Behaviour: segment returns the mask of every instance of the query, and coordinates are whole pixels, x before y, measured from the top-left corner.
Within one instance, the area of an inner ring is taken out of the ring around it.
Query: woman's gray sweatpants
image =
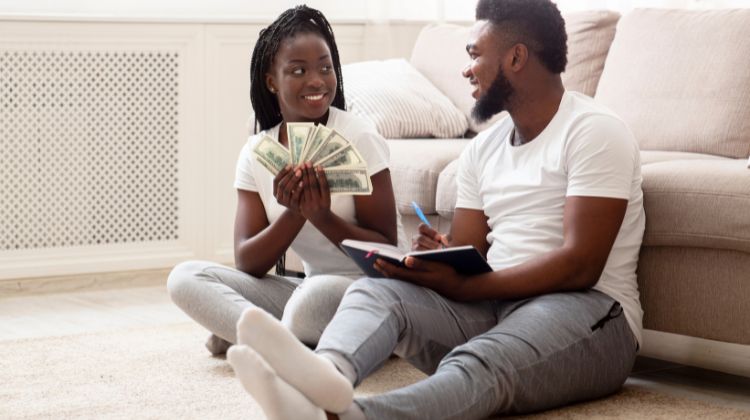
[[[169,275],[167,286],[172,301],[193,319],[217,336],[231,343],[236,343],[236,324],[245,308],[255,306],[260,307],[282,321],[301,341],[311,345],[316,344],[323,330],[333,316],[346,289],[354,281],[348,277],[332,275],[320,275],[302,279],[272,275],[256,278],[233,268],[206,261],[189,261],[177,265]]]
[[[417,383],[379,395],[355,399],[368,419],[480,419],[494,414],[527,413],[611,394],[621,387],[631,370],[638,347],[618,302],[603,293],[593,290],[550,294],[517,301],[487,301],[476,303],[460,303],[449,300],[431,290],[396,280],[384,279],[360,279],[348,289],[335,316],[322,335],[316,352],[330,358],[356,385],[382,365],[394,352],[431,376]]]

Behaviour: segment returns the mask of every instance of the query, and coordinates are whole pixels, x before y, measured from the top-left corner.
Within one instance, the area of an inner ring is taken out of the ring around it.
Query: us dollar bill
[[[285,147],[270,137],[265,135],[256,145],[253,150],[257,160],[265,167],[275,175],[283,169],[286,165],[290,163],[290,153]]]
[[[326,157],[337,151],[346,147],[350,145],[350,142],[333,129],[331,134],[318,149],[308,160],[311,160],[313,162],[317,162],[321,158]]]
[[[315,127],[314,123],[288,123],[287,126],[288,142],[291,158],[291,162],[295,165],[300,164],[302,155],[310,131]]]
[[[362,166],[355,166],[353,167],[345,167],[325,168],[324,170],[329,188],[331,194],[368,195],[372,194],[372,185],[366,167]]]
[[[320,159],[313,164],[316,166],[320,165],[324,167],[349,166],[365,166],[366,162],[351,144],[341,149],[340,149],[329,155]]]
[[[280,171],[280,170],[260,156],[256,154],[256,160],[263,166],[275,177]]]
[[[305,162],[310,161],[321,145],[325,143],[328,137],[332,134],[333,130],[320,124],[315,127],[315,129],[308,137],[304,150],[302,154],[301,162]]]

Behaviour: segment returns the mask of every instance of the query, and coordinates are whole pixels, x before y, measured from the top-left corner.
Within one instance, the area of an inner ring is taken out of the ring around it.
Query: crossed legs
[[[409,360],[427,373],[432,373],[444,355],[454,347],[496,324],[494,306],[489,303],[471,305],[448,301],[432,291],[405,283],[383,279],[363,279],[356,282],[349,290],[334,319],[322,336],[317,351],[313,352],[300,343],[281,323],[259,308],[246,309],[238,323],[238,345],[229,350],[228,359],[244,387],[256,400],[270,419],[301,418],[299,413],[304,412],[317,419],[325,411],[353,418],[364,417],[358,405],[353,404],[353,383],[358,383],[379,366],[394,352]]]
[[[448,301],[428,290],[400,282],[379,279],[358,281],[349,290],[336,316],[321,338],[317,351],[313,352],[302,345],[277,321],[258,309],[246,310],[238,324],[239,345],[227,355],[245,389],[255,398],[270,419],[324,418],[324,411],[341,414],[340,418],[482,418],[495,413],[529,412],[605,395],[618,389],[629,373],[635,354],[635,342],[618,304],[606,295],[593,291],[547,295],[538,298],[501,304],[478,303],[469,305]],[[352,383],[358,383],[384,362],[393,350],[432,376],[415,384],[372,397],[352,399]]]

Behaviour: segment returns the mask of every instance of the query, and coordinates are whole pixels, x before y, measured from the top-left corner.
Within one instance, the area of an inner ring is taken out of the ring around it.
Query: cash
[[[289,151],[282,145],[268,136],[264,136],[257,144],[253,150],[257,160],[273,174],[274,176],[280,172],[291,160]]]
[[[310,133],[316,126],[312,123],[287,123],[288,143],[292,162],[295,166],[304,161],[302,158],[302,153]]]
[[[314,166],[323,166],[331,194],[368,195],[372,193],[372,184],[367,169],[366,162],[353,145],[336,131],[321,124],[305,123],[287,123],[287,129],[289,150],[271,137],[265,136],[258,142],[253,151],[257,161],[275,176],[288,164],[295,166],[305,162],[312,162]]]
[[[368,195],[372,193],[372,186],[370,178],[365,167],[349,167],[344,166],[338,167],[325,168],[326,176],[331,194]]]

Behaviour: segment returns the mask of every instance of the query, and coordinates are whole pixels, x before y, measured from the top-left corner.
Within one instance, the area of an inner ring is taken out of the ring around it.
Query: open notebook
[[[405,253],[394,246],[381,243],[352,240],[344,240],[340,245],[343,251],[370,277],[383,277],[373,266],[376,259],[381,258],[397,265],[404,266],[403,262],[406,257],[410,256],[430,261],[435,261],[449,264],[459,273],[468,275],[485,273],[493,270],[477,249],[471,245],[423,251],[414,251]]]

